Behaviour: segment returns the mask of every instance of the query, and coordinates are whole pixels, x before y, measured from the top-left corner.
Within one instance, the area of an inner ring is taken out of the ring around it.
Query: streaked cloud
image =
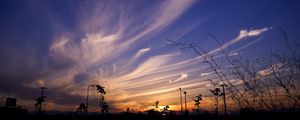
[[[178,81],[183,80],[188,78],[188,74],[184,73],[182,73],[179,78],[178,78],[174,80],[169,80],[169,83],[177,82]]]
[[[103,84],[103,80],[106,84],[105,86],[108,90],[106,100],[110,102],[112,106],[129,106],[133,108],[144,110],[148,108],[143,105],[150,103],[149,100],[145,98],[153,99],[152,96],[171,102],[174,109],[177,108],[177,102],[174,98],[178,92],[177,90],[180,86],[193,94],[198,94],[202,91],[206,91],[211,87],[209,82],[204,77],[210,77],[215,72],[201,72],[206,66],[199,67],[194,65],[198,62],[193,62],[193,59],[183,59],[179,61],[172,61],[181,54],[174,53],[156,54],[154,55],[145,53],[152,51],[151,47],[147,47],[134,51],[129,48],[134,47],[134,42],[128,44],[128,42],[121,42],[122,36],[117,37],[113,35],[104,36],[99,33],[97,34],[88,34],[83,37],[80,42],[72,41],[72,37],[55,40],[50,49],[52,58],[57,61],[71,61],[75,63],[72,66],[43,77],[46,85],[54,88],[58,88],[71,91],[70,95],[84,97],[87,84]],[[246,37],[258,36],[268,29],[256,29],[248,31],[241,30],[239,35],[234,39],[222,45],[222,48],[217,48],[210,52],[212,53],[217,52],[236,43]],[[238,85],[242,84],[242,80],[230,80],[233,84]],[[131,51],[135,53],[124,58],[123,59],[122,55]],[[91,100],[97,100],[96,94],[91,94]],[[83,73],[89,73],[84,77],[79,77]],[[192,75],[199,74],[200,72],[202,77],[194,76]],[[90,109],[98,111],[95,106]],[[138,60],[142,55],[145,59]],[[131,60],[125,63],[123,60]]]
[[[258,36],[267,31],[272,29],[272,27],[267,28],[267,27],[259,29],[248,30],[242,29],[244,30],[240,30],[240,32],[238,36],[228,42],[225,43],[218,48],[216,48],[208,52],[208,54],[212,54],[223,50],[223,49],[227,48],[232,45],[248,37],[253,37]]]
[[[267,76],[273,73],[273,72],[277,72],[277,70],[283,67],[283,64],[274,64],[269,68],[263,69],[258,71],[257,73],[261,76],[263,76],[261,77]]]
[[[207,76],[213,74],[215,72],[205,72],[207,73],[202,73],[199,75],[203,76]]]
[[[136,60],[141,56],[147,52],[151,50],[151,48],[149,47],[147,48],[143,48],[138,51],[134,56],[131,61],[135,62],[134,61]]]
[[[85,96],[85,87],[89,84],[95,84],[104,83],[100,80],[105,80],[107,84],[108,94],[107,100],[116,102],[115,104],[123,104],[117,102],[134,97],[138,97],[133,101],[138,101],[145,95],[160,94],[165,92],[153,91],[152,93],[142,94],[133,93],[130,91],[142,87],[146,90],[153,86],[159,84],[165,79],[167,83],[169,79],[175,77],[181,73],[179,78],[175,79],[176,81],[186,79],[188,74],[181,74],[186,69],[179,70],[175,72],[170,69],[165,68],[173,63],[171,61],[176,54],[171,53],[165,54],[146,56],[146,53],[150,51],[152,47],[147,47],[137,50],[139,51],[133,51],[136,44],[143,37],[147,36],[148,38],[156,34],[172,23],[184,13],[195,1],[191,0],[183,1],[176,0],[172,1],[161,1],[148,9],[141,11],[141,15],[147,13],[147,20],[142,19],[138,16],[132,15],[130,7],[126,10],[101,7],[104,1],[95,2],[95,4],[100,6],[88,8],[83,7],[82,12],[86,12],[86,8],[90,13],[79,17],[79,29],[82,33],[74,32],[70,32],[59,34],[56,36],[49,48],[51,59],[61,64],[73,63],[70,67],[66,67],[58,71],[51,72],[51,75],[41,77],[46,80],[45,84],[50,87],[56,88],[67,89],[75,96]],[[109,2],[108,5],[115,6],[122,8],[126,8],[126,6],[113,5]],[[138,59],[142,56],[146,57],[143,61]],[[126,53],[134,52],[133,56]],[[114,19],[117,20],[113,23],[109,22]],[[136,25],[136,23],[144,23],[140,25]],[[92,97],[91,93],[91,100],[96,99]],[[81,34],[80,38],[76,34]],[[158,71],[166,71],[161,73]],[[134,30],[132,26],[135,26]],[[122,95],[117,93],[123,93]],[[140,104],[137,102],[135,104]]]
[[[20,84],[22,90],[27,89],[34,91],[41,86],[48,86],[47,95],[50,96],[47,110],[71,110],[85,98],[87,86],[91,84],[100,84],[106,87],[107,94],[105,98],[115,110],[121,110],[128,107],[140,110],[146,110],[152,105],[152,101],[157,99],[163,104],[169,104],[172,110],[178,109],[178,87],[182,88],[192,95],[197,95],[206,91],[211,86],[207,78],[211,77],[215,72],[207,72],[208,65],[199,65],[197,57],[187,57],[187,55],[176,51],[167,50],[160,40],[171,34],[176,34],[176,39],[180,40],[197,28],[205,21],[200,17],[193,21],[183,25],[178,25],[172,26],[176,21],[183,18],[186,11],[199,2],[195,0],[167,0],[163,1],[156,1],[143,9],[134,6],[139,6],[139,2],[136,3],[115,1],[82,1],[82,5],[75,8],[70,8],[71,13],[77,13],[74,17],[74,26],[69,28],[65,27],[63,22],[56,17],[51,17],[50,22],[53,28],[51,39],[47,45],[47,51],[42,59],[37,59],[34,53],[25,60],[18,54],[14,54],[13,58],[18,62],[9,69],[19,68],[21,64],[30,63],[25,65],[26,70],[22,70],[10,73],[8,78],[18,73],[24,75],[21,80],[15,82]],[[260,36],[264,33],[272,29],[272,27],[266,27],[259,29],[240,30],[238,35],[231,39],[220,47],[209,51],[209,54],[214,54],[233,45],[246,38]],[[91,111],[99,111],[97,102],[98,96],[92,87],[91,89],[90,104]],[[243,49],[262,39],[259,39],[241,47],[229,55],[237,55],[239,50]],[[241,84],[241,80],[232,80],[232,83]],[[27,97],[24,104],[32,104]],[[171,25],[173,30],[169,30],[165,36],[165,32]],[[189,99],[189,106],[193,106],[192,101]]]
[[[272,29],[272,27],[267,27],[269,28],[266,27],[261,29],[256,29],[248,31],[248,34],[247,35],[251,37],[252,36],[256,36],[262,34],[262,33]]]

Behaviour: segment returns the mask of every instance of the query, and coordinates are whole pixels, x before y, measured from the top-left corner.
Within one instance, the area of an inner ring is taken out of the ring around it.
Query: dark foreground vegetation
[[[88,113],[68,112],[58,112],[36,113],[29,113],[25,110],[21,109],[17,109],[1,108],[0,113],[2,120],[6,119],[7,120],[298,120],[300,117],[300,111],[298,110],[275,111],[271,112],[263,111],[257,111],[249,109],[244,109],[238,112],[229,114],[228,116],[222,115],[211,114],[209,113],[197,114],[181,115],[177,113],[162,114],[159,112],[144,113],[138,112],[140,113],[130,113],[126,112],[120,113],[110,113],[106,114],[92,113],[86,114]]]

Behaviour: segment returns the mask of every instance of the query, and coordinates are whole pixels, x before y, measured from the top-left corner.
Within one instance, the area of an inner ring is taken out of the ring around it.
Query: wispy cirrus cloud
[[[159,54],[153,55],[142,61],[137,59],[147,52],[151,52],[151,47],[142,48],[136,51],[130,57],[124,58],[130,60],[130,61],[123,65],[122,61],[114,60],[114,58],[119,58],[126,52],[132,51],[129,48],[135,44],[127,44],[125,41],[127,47],[122,47],[124,44],[117,39],[123,37],[110,37],[114,35],[105,36],[99,35],[87,35],[77,43],[65,38],[56,44],[54,43],[51,49],[54,60],[56,55],[60,59],[63,57],[71,61],[75,61],[76,65],[68,69],[63,70],[56,74],[48,84],[53,83],[53,86],[57,86],[58,81],[65,81],[59,83],[59,86],[68,85],[68,90],[76,91],[71,94],[78,96],[84,96],[84,85],[102,83],[104,79],[109,85],[109,93],[106,98],[114,104],[122,106],[128,103],[123,101],[136,101],[136,104],[141,104],[149,100],[144,99],[154,95],[167,100],[175,102],[172,98],[171,94],[174,94],[179,86],[189,90],[190,91],[194,91],[199,88],[195,87],[203,84],[203,88],[207,87],[208,81],[196,78],[189,78],[189,74],[197,73],[201,69],[194,66],[195,62],[191,59],[174,62],[171,61],[179,54]],[[270,29],[264,28],[262,29],[248,30],[241,30],[239,35],[237,37],[222,45],[222,48],[217,48],[209,52],[212,54],[228,47],[247,37],[251,37],[258,36]],[[78,86],[79,84],[74,83],[73,77],[84,72],[89,72],[89,77],[83,81],[83,83]],[[203,73],[201,74],[204,78],[214,73]],[[165,86],[166,83],[171,83],[175,85]],[[191,79],[183,82],[177,82],[186,79]],[[82,90],[74,90],[79,87]],[[110,68],[107,64],[111,64]],[[202,69],[206,68],[204,65]],[[94,66],[100,66],[98,68]],[[239,81],[237,84],[241,84]]]
[[[100,1],[82,1],[80,5],[73,8],[67,9],[76,14],[71,18],[75,21],[73,27],[67,28],[64,23],[57,18],[52,18],[51,22],[54,28],[52,38],[48,47],[48,54],[42,60],[43,66],[38,66],[34,64],[38,62],[33,55],[29,61],[39,72],[32,72],[35,74],[22,82],[23,87],[33,89],[42,86],[48,87],[49,103],[49,109],[63,109],[68,110],[76,104],[81,102],[86,96],[86,89],[89,84],[100,84],[106,87],[107,93],[105,99],[117,110],[123,110],[124,106],[143,110],[150,106],[151,100],[158,99],[163,103],[167,104],[167,100],[174,109],[177,109],[178,102],[175,98],[178,93],[178,88],[181,87],[192,95],[197,94],[206,90],[209,83],[206,78],[210,77],[214,72],[207,72],[207,65],[201,65],[196,61],[197,57],[189,58],[183,58],[184,54],[172,51],[160,51],[163,42],[151,43],[157,38],[163,35],[168,27],[173,24],[180,18],[182,18],[184,13],[195,4],[199,2],[195,0],[168,0],[164,1],[156,1],[143,8],[139,7],[140,2]],[[266,28],[247,30],[240,30],[238,36],[218,48],[213,49],[210,53],[212,54],[229,47],[248,37],[252,37],[259,36],[272,28],[264,27]],[[178,35],[176,39],[180,39],[200,25],[205,20],[197,19],[196,22],[187,22],[186,25],[180,25],[176,27],[169,32]],[[91,97],[90,110],[98,110],[96,101],[98,98],[96,92],[91,92]],[[198,73],[202,73],[200,78]]]
[[[183,80],[188,78],[188,74],[184,73],[182,73],[179,78],[178,78],[174,80],[169,80],[169,83],[177,82],[178,81]]]
[[[232,45],[248,37],[253,37],[258,36],[267,31],[272,29],[272,27],[266,27],[264,28],[258,29],[248,30],[242,29],[244,30],[240,30],[239,35],[233,39],[228,42],[225,43],[218,48],[216,48],[208,52],[208,54],[212,54],[223,50],[223,49],[227,48]]]
[[[150,37],[165,29],[169,25],[171,24],[185,12],[196,1],[192,0],[183,1],[175,0],[173,1],[160,1],[152,6],[139,13],[141,15],[147,16],[147,21],[140,16],[137,16],[132,13],[136,9],[127,7],[126,4],[115,5],[114,2],[100,1],[93,3],[94,5],[85,6],[79,10],[83,13],[87,12],[87,14],[78,15],[79,27],[74,31],[65,31],[65,33],[60,34],[56,34],[55,38],[49,48],[51,58],[55,64],[69,64],[69,67],[65,67],[62,69],[51,72],[51,74],[43,76],[42,78],[47,86],[54,88],[64,89],[68,91],[72,91],[71,94],[77,96],[85,96],[85,87],[89,84],[99,84],[104,82],[104,80],[111,85],[105,87],[108,87],[110,93],[107,99],[111,101],[116,101],[109,98],[112,98],[123,100],[129,98],[125,95],[130,93],[130,91],[126,91],[127,88],[135,89],[143,86],[151,86],[155,85],[165,78],[167,82],[167,78],[180,74],[176,72],[170,75],[171,71],[161,74],[157,72],[167,65],[169,65],[174,57],[173,54],[152,55],[142,62],[139,58],[147,52],[151,52],[151,47],[143,48],[137,51],[133,51],[136,46],[137,42],[146,36]],[[158,74],[162,76],[170,73],[169,77],[159,78]],[[116,94],[121,91],[118,88],[123,89],[123,95]],[[136,53],[137,54],[126,54],[131,52]],[[144,80],[148,76],[153,76],[148,78],[148,80]],[[104,4],[113,7],[105,7]],[[136,23],[141,23],[140,25],[136,25]],[[84,78],[82,74],[86,74]],[[187,74],[182,77],[187,77]],[[128,63],[124,61],[129,60]]]
[[[148,48],[143,48],[138,51],[131,60],[133,62],[143,55],[147,52],[149,52],[151,49],[151,47],[146,47]]]

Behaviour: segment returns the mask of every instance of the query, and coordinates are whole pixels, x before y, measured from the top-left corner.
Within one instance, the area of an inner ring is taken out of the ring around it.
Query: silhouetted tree
[[[79,108],[78,106],[77,112],[87,112],[87,108],[85,104],[84,103],[80,103]]]
[[[105,94],[106,94],[106,91],[103,89],[106,88],[99,85],[96,85],[96,86],[98,93]]]
[[[158,108],[159,102],[160,101],[156,101],[155,106],[155,108]]]
[[[45,103],[45,96],[41,96],[43,97],[38,97],[36,100],[36,102],[34,106],[35,106],[35,110],[37,111],[41,111],[41,108],[44,101]]]
[[[128,113],[132,112],[131,111],[131,110],[128,106],[126,109],[127,114]]]
[[[195,106],[197,107],[197,112],[201,111],[200,110],[200,102],[202,99],[202,94],[200,94],[194,97]]]
[[[251,105],[249,102],[249,101],[245,96],[230,80],[231,80],[225,72],[223,66],[224,68],[223,64],[219,63],[216,59],[215,55],[204,49],[198,45],[194,43],[190,43],[186,41],[180,42],[171,41],[172,44],[176,46],[180,46],[181,48],[179,49],[184,50],[191,50],[197,54],[201,59],[201,61],[199,62],[209,65],[209,67],[216,75],[221,82],[228,84],[227,90],[230,92],[233,99],[242,107],[243,107],[244,103],[243,105],[244,102],[246,106],[251,107]],[[230,60],[229,57],[230,52],[226,52],[221,46],[221,54],[224,54],[225,58],[227,58],[227,60]],[[215,38],[213,35],[212,37],[215,39]],[[217,55],[220,56],[222,55]]]
[[[220,92],[221,92],[220,88],[215,88],[214,90],[210,90],[211,92],[214,96],[216,102],[214,112],[215,110],[216,115],[218,112],[218,105],[219,101],[218,103],[218,97],[221,96]]]
[[[99,85],[96,85],[96,87],[99,94],[100,92],[100,101],[99,102],[102,114],[103,113],[108,113],[109,107],[109,106],[104,100],[104,96],[102,95],[107,93],[105,92],[104,88],[106,88]]]
[[[106,102],[102,101],[104,102],[100,102],[100,106],[102,114],[103,113],[108,113],[109,107],[109,106]]]
[[[280,28],[278,28],[279,31],[283,36],[285,48],[281,48],[277,50],[272,50],[270,55],[262,57],[255,61],[251,62],[247,60],[242,60],[241,56],[236,55],[232,56],[230,55],[234,52],[222,47],[214,35],[210,35],[219,45],[219,52],[211,52],[204,49],[197,43],[192,43],[184,41],[180,42],[171,41],[172,44],[181,47],[180,50],[191,50],[197,54],[201,58],[199,62],[209,65],[209,67],[218,78],[219,82],[229,85],[225,88],[228,90],[227,96],[229,97],[238,104],[240,108],[259,109],[264,109],[275,110],[280,107],[281,109],[288,108],[300,108],[300,81],[299,83],[300,75],[300,52],[299,48],[300,44],[295,41],[289,41],[286,32]],[[237,81],[239,81],[237,85]]]
[[[167,106],[163,107],[163,109],[161,109],[163,115],[165,115],[169,108],[169,105],[165,105]]]

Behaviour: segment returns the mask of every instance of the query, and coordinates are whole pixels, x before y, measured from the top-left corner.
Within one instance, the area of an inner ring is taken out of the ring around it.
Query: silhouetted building
[[[0,115],[2,118],[13,119],[21,119],[26,118],[27,114],[27,110],[25,109],[23,109],[19,106],[17,106],[17,99],[15,98],[10,98],[10,97],[6,99],[6,103],[5,106],[0,107]]]
[[[16,107],[16,103],[17,99],[15,98],[8,98],[7,97],[5,106],[8,107]]]

